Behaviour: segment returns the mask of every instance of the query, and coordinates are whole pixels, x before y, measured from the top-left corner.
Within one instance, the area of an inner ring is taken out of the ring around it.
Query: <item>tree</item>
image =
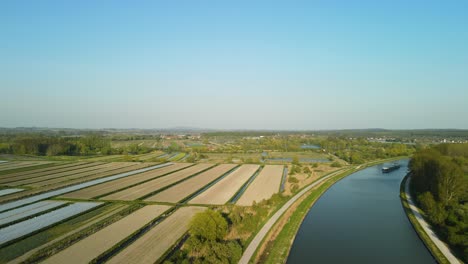
[[[201,240],[222,240],[227,233],[228,229],[228,225],[226,220],[222,216],[219,212],[210,209],[203,212],[196,214],[190,223],[190,227],[189,232],[191,236],[196,236],[201,238]]]
[[[188,255],[192,258],[194,263],[225,263],[229,264],[233,263],[237,263],[241,256],[242,252],[242,247],[235,241],[227,241],[224,239],[228,231],[228,223],[218,211],[208,209],[206,211],[196,214],[190,223],[189,230],[190,237],[187,241],[186,246],[189,252]],[[240,214],[236,214],[240,217]]]

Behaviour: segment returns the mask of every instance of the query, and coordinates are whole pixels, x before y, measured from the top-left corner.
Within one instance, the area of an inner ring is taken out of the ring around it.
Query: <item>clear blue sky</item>
[[[178,126],[229,129],[268,129],[415,128],[468,128],[468,1],[194,1],[36,1],[0,1],[0,127],[33,126],[86,128],[164,128]]]

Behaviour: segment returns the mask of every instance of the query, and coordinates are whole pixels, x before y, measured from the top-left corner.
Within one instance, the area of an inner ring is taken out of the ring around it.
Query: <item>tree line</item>
[[[413,157],[410,162],[410,168],[412,176],[411,187],[412,192],[416,195],[416,200],[425,213],[428,219],[436,229],[440,235],[455,251],[466,263],[468,260],[468,152],[468,144],[442,144],[433,147],[420,150]]]

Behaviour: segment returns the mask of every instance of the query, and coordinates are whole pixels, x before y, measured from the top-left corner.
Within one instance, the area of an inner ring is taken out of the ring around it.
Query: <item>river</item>
[[[294,263],[436,263],[417,235],[406,216],[401,204],[399,194],[400,184],[407,171],[408,160],[400,160],[401,168],[395,171],[385,174],[381,172],[382,164],[370,167],[352,174],[337,183],[327,190],[323,195],[309,211],[300,228],[294,242],[287,263]]]

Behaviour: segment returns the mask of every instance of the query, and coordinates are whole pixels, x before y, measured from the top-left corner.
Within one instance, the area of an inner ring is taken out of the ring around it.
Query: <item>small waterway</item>
[[[435,263],[431,255],[417,235],[407,217],[401,204],[399,194],[400,184],[407,171],[408,160],[400,160],[401,168],[390,173],[381,173],[383,164],[370,167],[348,176],[331,187],[323,195],[309,211],[300,228],[294,242],[287,263],[431,263]]]

